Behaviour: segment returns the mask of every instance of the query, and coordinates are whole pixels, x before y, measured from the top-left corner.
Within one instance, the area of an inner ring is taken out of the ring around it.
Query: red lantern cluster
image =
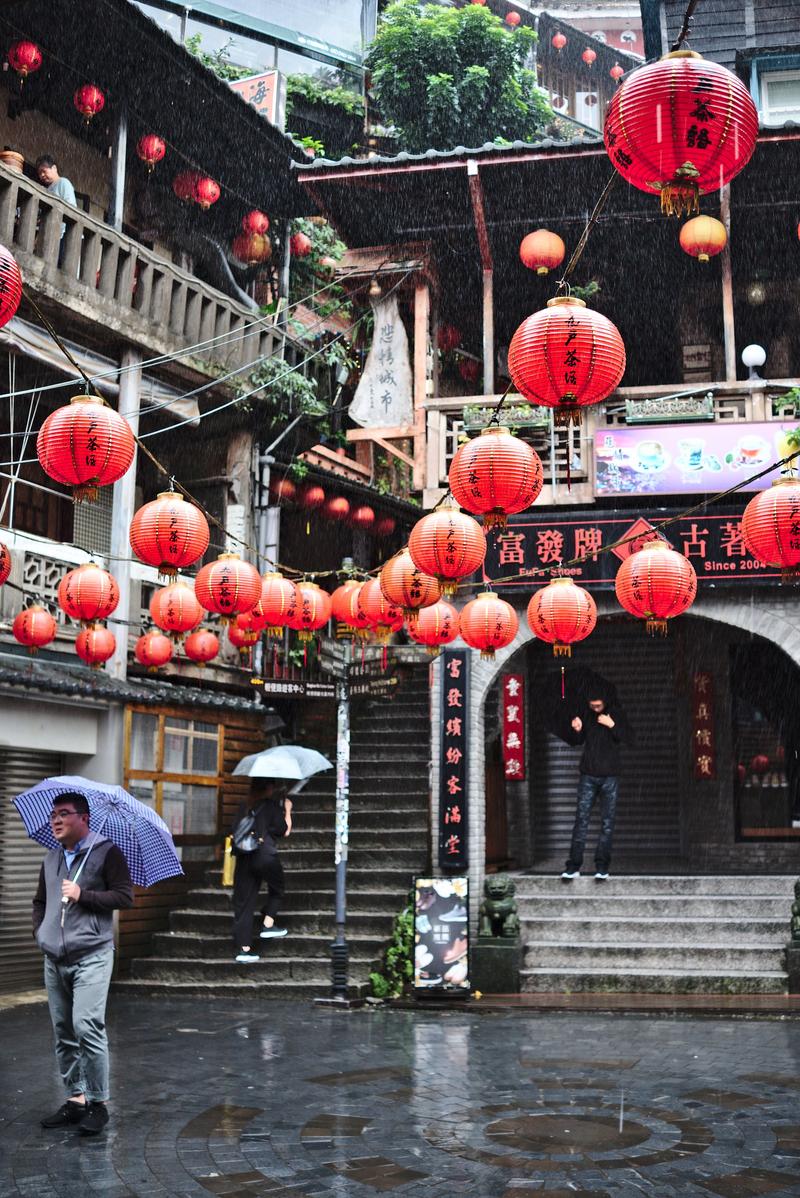
[[[119,600],[119,588],[117,582],[110,573],[93,562],[89,562],[69,571],[60,582],[57,595],[59,607],[72,619],[88,626],[99,620],[105,620],[117,607]]]
[[[618,601],[625,610],[636,617],[645,619],[648,633],[667,633],[667,620],[683,613],[694,601],[697,591],[697,577],[693,566],[684,555],[672,549],[664,540],[654,540],[648,542],[624,560],[617,574],[615,588]]]
[[[99,487],[113,483],[123,476],[132,464],[135,451],[135,440],[129,424],[123,417],[96,397],[84,395],[75,397],[65,406],[50,414],[40,429],[37,439],[37,453],[41,466],[48,476],[63,485],[72,487],[75,500],[96,500]]]
[[[152,172],[156,164],[164,158],[166,153],[166,142],[156,134],[146,134],[139,139],[136,146],[136,151],[138,158],[147,165],[148,173]]]
[[[161,575],[168,578],[174,577],[178,570],[192,565],[207,551],[210,537],[208,525],[205,516],[197,507],[185,501],[179,492],[163,492],[136,512],[131,523],[129,536],[132,549],[141,561],[158,569]]]
[[[28,40],[18,40],[11,45],[7,54],[9,64],[19,77],[23,80],[29,75],[37,71],[42,66],[43,56],[41,50],[37,44]]]
[[[571,646],[587,637],[595,629],[597,614],[595,601],[586,589],[577,586],[570,577],[556,577],[545,587],[535,592],[528,604],[527,617],[530,629],[536,637],[552,645],[554,656],[571,656]]]
[[[55,638],[57,629],[56,622],[53,616],[43,607],[35,604],[17,614],[12,625],[12,633],[17,641],[28,648],[29,654],[35,655],[41,647],[49,643]]]
[[[18,264],[14,258],[4,246],[0,246],[0,328],[6,325],[15,315],[20,303],[22,292],[22,277]]]
[[[218,614],[227,622],[230,618],[255,606],[261,595],[261,579],[255,567],[244,561],[235,553],[223,553],[213,562],[201,568],[195,579],[195,596],[206,610]]]
[[[460,512],[455,504],[449,501],[418,521],[411,532],[408,546],[411,557],[418,569],[438,580],[445,595],[455,594],[459,579],[468,577],[483,564],[486,553],[486,542],[482,529],[473,518]]]
[[[197,627],[203,618],[203,610],[190,585],[181,579],[155,591],[149,606],[151,617],[157,627],[171,635],[173,640],[180,641],[186,633]]]
[[[116,639],[109,629],[102,625],[92,624],[80,631],[76,639],[75,650],[77,655],[94,669],[98,669],[113,656],[116,648]]]
[[[538,275],[547,275],[550,270],[559,266],[565,257],[566,248],[564,242],[560,236],[546,229],[538,229],[526,235],[520,244],[519,255],[522,262],[528,269],[536,270]]]
[[[482,431],[480,436],[461,445],[453,458],[449,473],[450,489],[457,502],[471,514],[483,516],[485,528],[505,527],[507,514],[518,513],[530,507],[540,493],[543,485],[543,466],[537,453],[525,442],[511,435],[507,427],[491,426]]]
[[[105,96],[101,89],[92,83],[87,83],[78,88],[74,93],[73,102],[76,109],[84,117],[84,122],[88,125],[92,118],[98,114],[105,107]]]
[[[465,605],[460,614],[460,634],[463,641],[472,648],[480,650],[482,659],[494,659],[496,649],[505,648],[514,641],[518,631],[519,623],[516,611],[508,602],[499,598],[490,590],[479,594]]]
[[[146,666],[149,672],[156,672],[158,668],[170,661],[173,655],[173,643],[163,632],[152,630],[139,637],[135,645],[134,654],[137,661],[142,665]]]
[[[767,565],[781,569],[784,581],[792,581],[800,575],[800,481],[794,477],[777,480],[769,489],[757,493],[748,503],[744,511],[742,521],[742,534],[746,547],[755,558]]]

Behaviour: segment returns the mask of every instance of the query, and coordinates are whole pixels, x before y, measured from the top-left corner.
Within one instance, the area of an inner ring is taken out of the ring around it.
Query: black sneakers
[[[87,1104],[87,1113],[80,1122],[78,1130],[80,1135],[90,1136],[99,1134],[109,1122],[109,1114],[106,1105],[102,1102],[93,1102]]]
[[[44,1128],[55,1128],[79,1123],[85,1116],[89,1108],[88,1104],[67,1100],[57,1111],[41,1120],[40,1125]]]

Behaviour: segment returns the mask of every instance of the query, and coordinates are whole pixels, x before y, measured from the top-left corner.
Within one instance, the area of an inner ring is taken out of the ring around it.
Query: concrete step
[[[263,952],[259,961],[248,964],[239,964],[234,959],[233,950],[229,948],[230,956],[217,958],[176,959],[152,956],[135,960],[132,964],[132,980],[158,980],[171,985],[175,982],[213,983],[252,982],[282,982],[287,981],[313,983],[323,986],[329,982],[331,966],[330,953],[321,954],[317,957],[293,957],[279,958]],[[361,958],[350,956],[349,965],[355,980],[364,980],[375,962],[372,956]]]
[[[174,960],[215,959],[227,959],[231,951],[231,920],[228,918],[228,928],[219,929],[220,934],[171,931],[158,933],[153,937],[153,952],[155,956]],[[327,934],[303,934],[293,930],[285,937],[263,941],[258,935],[258,926],[255,922],[252,943],[259,954],[270,959],[299,958],[329,959],[332,930]],[[357,935],[348,927],[347,938],[351,956],[364,959],[378,960],[386,938],[379,936],[370,937]]]
[[[791,905],[785,897],[771,896],[705,895],[635,896],[613,895],[599,887],[585,896],[573,890],[567,903],[562,895],[540,895],[534,898],[518,897],[518,908],[521,918],[553,917],[565,914],[568,909],[571,917],[578,919],[596,917],[629,918],[661,917],[681,920],[687,918],[728,918],[789,920]]]
[[[607,943],[630,946],[658,944],[669,940],[679,927],[682,943],[694,945],[702,944],[731,945],[736,947],[784,945],[788,937],[787,920],[744,920],[737,918],[702,919],[686,918],[677,923],[673,918],[599,918],[577,919],[565,914],[548,917],[522,919],[521,939],[524,944],[584,944]]]
[[[351,810],[349,824],[350,846],[368,846],[382,838],[385,844],[387,838],[395,836],[421,838],[417,843],[423,843],[427,835],[428,825],[425,812],[408,812],[403,815],[396,812],[365,811],[355,812]],[[309,839],[317,846],[333,836],[335,825],[335,813],[332,804],[329,811],[305,812],[295,818],[290,841],[304,846]]]
[[[681,939],[647,945],[627,946],[599,943],[584,946],[572,943],[525,943],[524,968],[541,970],[581,969],[588,972],[611,972],[630,970],[642,972],[667,970],[684,971],[707,971],[713,974],[722,974],[732,970],[754,973],[783,971],[783,947],[724,947],[714,944],[687,945]],[[673,936],[680,934],[680,927],[674,927]]]
[[[566,885],[559,876],[541,875],[514,875],[518,898],[532,898],[542,895],[578,896],[584,893],[631,897],[700,895],[743,896],[791,896],[796,878],[792,875],[753,876],[748,875],[650,876],[613,876],[601,885],[595,883],[592,868],[580,878]]]
[[[668,969],[644,971],[636,969],[616,969],[612,972],[588,971],[576,968],[559,970],[527,969],[521,972],[521,988],[523,993],[590,993],[731,994],[758,994],[762,993],[785,994],[787,990],[787,975],[780,971],[757,972],[729,970],[719,973],[703,970]]]
[[[120,994],[145,997],[163,996],[167,990],[173,995],[202,997],[206,999],[243,998],[271,999],[284,1001],[294,999],[307,999],[326,996],[331,990],[330,970],[325,980],[311,982],[254,980],[251,976],[238,981],[226,982],[198,982],[172,979],[167,986],[161,979],[119,979],[112,982],[112,990]],[[348,992],[351,998],[363,997],[368,991],[366,984],[355,984],[350,986]]]
[[[428,812],[429,789],[427,784],[405,785],[401,794],[388,778],[382,785],[377,785],[372,789],[351,789],[349,799],[351,816],[374,813],[381,814]],[[305,789],[295,801],[294,816],[301,822],[306,813],[312,814],[321,811],[335,811],[335,791],[332,785],[329,790],[310,791]]]
[[[191,908],[172,912],[170,916],[170,931],[216,937],[230,935],[232,916],[232,907],[229,899],[224,909],[213,909]],[[282,911],[278,919],[279,924],[288,928],[291,938],[302,934],[321,935],[329,941],[334,932],[334,896],[332,891],[331,895],[319,895],[320,905],[327,900],[328,906],[324,908]],[[396,911],[378,913],[370,912],[365,913],[347,912],[347,937],[386,940],[391,933],[393,919]]]
[[[366,887],[362,890],[348,890],[347,900],[348,914],[384,914],[393,916],[402,909],[411,879],[406,889]],[[334,910],[334,896],[335,892],[332,874],[330,887],[294,888],[291,878],[282,906],[288,920],[289,914],[301,909],[328,912]],[[203,888],[192,889],[185,897],[185,907],[193,911],[225,912],[230,917],[232,890],[218,885],[210,885]]]
[[[363,869],[373,867],[379,871],[387,867],[395,871],[404,869],[411,872],[420,867],[422,854],[418,848],[399,848],[385,840],[367,846],[361,842],[350,842],[349,859],[354,868]],[[333,866],[333,845],[311,849],[292,846],[291,840],[281,846],[280,857],[286,873],[308,870],[322,869]],[[348,876],[351,870],[348,864]]]

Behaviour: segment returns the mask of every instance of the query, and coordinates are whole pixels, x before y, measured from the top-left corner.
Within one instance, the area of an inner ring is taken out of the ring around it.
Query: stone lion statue
[[[515,897],[515,883],[508,875],[495,874],[485,877],[484,891],[485,896],[480,906],[479,917],[479,936],[486,937],[516,938],[519,934],[520,926]]]

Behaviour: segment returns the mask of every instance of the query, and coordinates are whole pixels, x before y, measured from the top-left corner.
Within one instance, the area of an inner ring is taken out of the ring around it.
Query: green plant
[[[403,910],[395,916],[391,938],[384,952],[381,966],[369,975],[373,996],[377,998],[399,998],[413,979],[414,920],[412,903],[409,895],[409,901]]]
[[[287,136],[291,137],[296,143],[301,145],[307,152],[316,157],[323,157],[325,153],[325,147],[322,141],[308,135],[301,136],[287,131]]]
[[[341,86],[328,84],[322,80],[305,74],[286,76],[287,116],[291,114],[299,102],[304,101],[309,104],[318,104],[338,109],[349,116],[361,116],[363,112],[363,101],[360,95]]]
[[[590,300],[600,292],[600,285],[594,280],[592,280],[584,286],[572,286],[569,293],[575,298],[580,299],[586,302]]]
[[[252,68],[238,66],[231,62],[228,55],[233,39],[229,39],[224,45],[214,52],[202,50],[202,35],[198,33],[187,37],[184,44],[187,51],[195,57],[205,66],[221,79],[227,82],[234,82],[249,77],[254,73]]]
[[[295,480],[302,481],[308,474],[308,464],[300,459],[295,459],[291,464],[289,468],[289,472]]]
[[[255,411],[260,405],[268,405],[277,408],[285,404],[293,415],[302,414],[314,417],[324,416],[328,410],[318,397],[316,383],[277,357],[269,357],[240,385],[243,393],[258,389],[257,393],[246,400],[239,406],[242,411]]]
[[[396,0],[386,8],[365,62],[372,79],[372,90],[384,118],[399,126],[404,150],[423,151],[430,147],[447,149],[459,144],[474,146],[498,140],[532,139],[553,117],[545,93],[538,87],[535,72],[527,66],[537,35],[525,25],[512,32],[484,6],[469,3],[460,8],[444,8],[434,4],[420,6],[416,0]]]

